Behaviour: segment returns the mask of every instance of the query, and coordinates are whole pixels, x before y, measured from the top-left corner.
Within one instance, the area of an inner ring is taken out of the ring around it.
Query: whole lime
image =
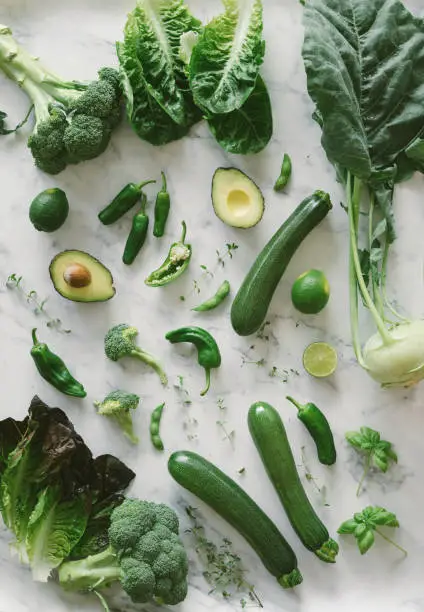
[[[38,231],[51,232],[55,231],[63,225],[67,218],[69,211],[69,205],[67,197],[64,191],[58,188],[50,188],[45,190],[36,196],[30,205],[29,214],[30,221]]]
[[[298,277],[292,287],[291,297],[294,307],[299,311],[305,314],[317,314],[327,305],[330,295],[330,286],[328,281],[324,274],[320,270],[311,269]]]

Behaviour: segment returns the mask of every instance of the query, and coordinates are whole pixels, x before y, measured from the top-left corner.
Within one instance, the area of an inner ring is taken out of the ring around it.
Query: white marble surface
[[[318,128],[313,124],[300,53],[302,35],[300,6],[294,1],[265,0],[266,58],[264,72],[273,100],[275,136],[266,151],[254,158],[235,158],[222,152],[201,124],[186,139],[158,150],[138,140],[126,124],[118,130],[108,151],[97,160],[67,170],[55,179],[35,171],[23,135],[0,140],[1,223],[0,234],[1,417],[23,417],[35,392],[48,403],[64,408],[95,453],[112,452],[130,465],[138,474],[131,493],[179,507],[185,528],[184,505],[198,505],[211,531],[231,537],[268,612],[368,611],[413,612],[424,611],[423,449],[423,410],[424,386],[410,391],[381,391],[355,363],[350,342],[347,273],[347,219],[338,203],[343,197],[320,147]],[[306,483],[309,495],[334,536],[339,523],[369,503],[383,505],[397,514],[402,526],[394,536],[410,553],[406,560],[382,540],[362,559],[352,542],[343,541],[336,566],[325,565],[304,549],[295,536],[263,470],[246,427],[246,413],[251,402],[264,399],[279,408],[300,464],[300,447],[306,444],[314,475],[327,489],[328,508],[323,506],[312,485]],[[94,77],[97,66],[115,63],[113,42],[119,38],[126,12],[132,8],[133,0],[0,0],[0,21],[11,26],[18,38],[64,76],[81,79]],[[317,187],[330,191],[335,205],[332,213],[298,251],[276,293],[269,315],[269,342],[235,336],[229,322],[229,305],[203,316],[189,312],[198,298],[190,292],[192,280],[200,278],[200,263],[216,270],[215,281],[202,281],[201,297],[207,297],[225,277],[237,288],[258,251],[297,204]],[[189,448],[207,456],[242,484],[284,532],[297,553],[305,583],[292,593],[283,592],[246,543],[220,519],[175,484],[167,474],[166,461],[168,451]],[[138,262],[128,269],[120,261],[130,219],[108,228],[99,225],[96,214],[126,182],[158,175],[161,168],[166,170],[173,202],[166,236],[161,242],[151,238]],[[423,177],[419,177],[398,189],[396,209],[399,232],[390,281],[392,295],[415,316],[423,316]],[[80,305],[63,300],[52,288],[48,274],[48,262],[60,249],[81,248],[100,258],[114,274],[118,296],[106,304]],[[8,534],[0,527],[0,612],[99,610],[98,602],[87,597],[70,597],[51,584],[33,584],[29,572],[9,557]],[[213,214],[209,196],[212,173],[219,165],[238,165],[263,188],[267,210],[261,224],[247,232],[228,229]],[[186,409],[172,385],[164,392],[155,374],[136,363],[113,364],[103,356],[103,335],[110,325],[126,320],[140,328],[140,345],[162,357],[172,382],[182,374],[194,402]],[[361,463],[343,441],[344,432],[366,424],[379,430],[396,445],[400,463],[385,476],[372,475],[360,500],[355,497],[356,482],[361,472]],[[38,324],[40,335],[70,364],[89,392],[84,402],[67,399],[40,379],[29,356],[31,329]],[[204,377],[191,349],[173,347],[163,339],[167,330],[189,323],[204,325],[215,335],[222,349],[223,367],[213,374],[212,391],[204,400],[198,396]],[[335,431],[339,457],[336,467],[327,470],[317,465],[308,435],[283,397],[289,392],[301,400],[311,400],[324,408]],[[96,415],[91,403],[117,385],[141,394],[144,403],[135,420],[142,441],[139,448],[130,447],[110,424]],[[142,279],[163,259],[169,245],[179,233],[181,219],[186,219],[194,256],[189,272],[177,283],[159,291],[145,287]],[[312,266],[326,270],[333,293],[326,311],[315,317],[299,317],[290,306],[289,289],[297,275]],[[36,233],[28,221],[28,203],[39,190],[56,185],[66,189],[72,207],[68,222],[56,234]],[[308,377],[300,365],[303,348],[314,340],[328,340],[338,348],[340,364],[334,378],[320,383]],[[49,298],[47,309],[73,331],[68,336],[48,329],[41,317],[35,317],[20,294],[4,289],[4,281],[12,271],[23,275],[25,286]],[[180,612],[239,609],[237,598],[232,605],[210,595],[191,550],[190,593]],[[167,403],[162,430],[167,453],[158,455],[151,447],[147,430],[150,410],[165,399]],[[25,98],[13,85],[0,78],[0,106],[17,122],[28,105]],[[291,154],[295,168],[288,195],[274,195],[272,187],[284,150]],[[217,427],[219,397],[226,399],[228,427],[235,430],[234,450]],[[215,250],[234,240],[239,246],[233,260],[227,259],[224,271],[217,268]],[[192,0],[191,6],[203,19],[219,10],[218,1]],[[282,369],[294,368],[300,371],[285,383],[267,375],[274,365]],[[266,359],[266,366],[242,365],[242,356],[253,343],[252,359]],[[241,477],[236,473],[243,466],[247,472]],[[423,0],[414,0],[417,11]]]

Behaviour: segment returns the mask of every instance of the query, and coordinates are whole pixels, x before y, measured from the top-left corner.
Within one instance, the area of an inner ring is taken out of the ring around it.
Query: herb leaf
[[[395,514],[381,507],[375,506],[368,506],[361,512],[355,513],[353,518],[346,521],[341,524],[338,530],[339,534],[354,536],[361,554],[365,554],[372,546],[375,540],[374,532],[379,534],[381,537],[407,555],[407,551],[390,539],[377,528],[379,526],[386,526],[396,528],[400,526]]]

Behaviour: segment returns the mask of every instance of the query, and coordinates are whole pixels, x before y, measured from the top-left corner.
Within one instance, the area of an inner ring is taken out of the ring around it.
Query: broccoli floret
[[[124,324],[120,324],[111,328],[107,333],[105,337],[105,353],[107,357],[113,361],[117,361],[124,357],[133,357],[139,359],[154,369],[159,376],[163,385],[167,385],[167,377],[158,360],[152,355],[139,348],[135,343],[135,338],[138,334],[138,330],[134,327]]]
[[[112,131],[120,121],[122,93],[118,71],[111,68],[102,68],[98,74],[98,80],[88,83],[62,81],[43,67],[40,63],[17,44],[8,28],[0,25],[0,68],[8,77],[17,82],[29,97],[34,107],[35,123],[33,132],[29,139],[28,144],[37,167],[50,174],[58,174],[68,165],[94,158],[104,152],[109,143]]]
[[[59,581],[63,588],[73,591],[99,591],[115,582],[120,581],[122,587],[135,603],[145,603],[153,599],[160,603],[175,605],[184,600],[187,594],[188,559],[183,546],[177,535],[168,528],[167,524],[176,525],[178,520],[173,510],[162,505],[144,501],[127,499],[112,512],[109,533],[110,548],[100,553],[77,561],[70,561],[63,563],[58,572]],[[158,525],[162,528],[160,538],[157,529]]]
[[[124,434],[132,443],[137,444],[139,440],[134,431],[131,411],[136,410],[139,404],[140,396],[120,390],[115,390],[107,395],[102,402],[93,402],[98,409],[98,414],[106,416],[114,420],[122,430]]]

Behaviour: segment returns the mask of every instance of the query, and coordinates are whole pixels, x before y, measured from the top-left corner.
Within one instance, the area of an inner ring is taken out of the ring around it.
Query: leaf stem
[[[409,319],[399,313],[393,306],[388,299],[386,287],[387,287],[387,268],[388,258],[390,246],[386,232],[385,244],[382,263],[381,280],[381,289],[384,302],[386,306],[397,319],[404,322],[409,322]]]
[[[379,534],[383,539],[395,547],[399,550],[406,556],[408,556],[408,552],[406,550],[383,533],[377,528],[375,528],[375,532]]]
[[[356,496],[359,497],[363,484],[370,470],[371,464],[371,454],[368,454],[365,461],[365,464],[363,473],[357,487]]]
[[[352,239],[351,241],[349,263],[350,303],[350,314],[352,339],[354,351],[359,364],[363,367],[365,367],[365,363],[363,359],[360,339],[359,335],[358,292],[358,284],[356,278],[356,273],[352,253]],[[347,182],[347,192],[348,212],[351,207],[352,191],[351,176],[349,172]],[[349,220],[350,232],[355,231],[356,235],[356,224],[352,229],[351,224],[351,216],[349,216]]]
[[[376,276],[372,262],[371,264],[371,278],[373,298],[375,304],[378,312],[381,318],[385,321],[384,305],[377,280],[376,281]],[[374,217],[375,203],[375,197],[373,192],[370,195],[369,222],[368,225],[368,234],[369,252],[371,256],[373,245]],[[381,272],[380,277],[381,279]]]

